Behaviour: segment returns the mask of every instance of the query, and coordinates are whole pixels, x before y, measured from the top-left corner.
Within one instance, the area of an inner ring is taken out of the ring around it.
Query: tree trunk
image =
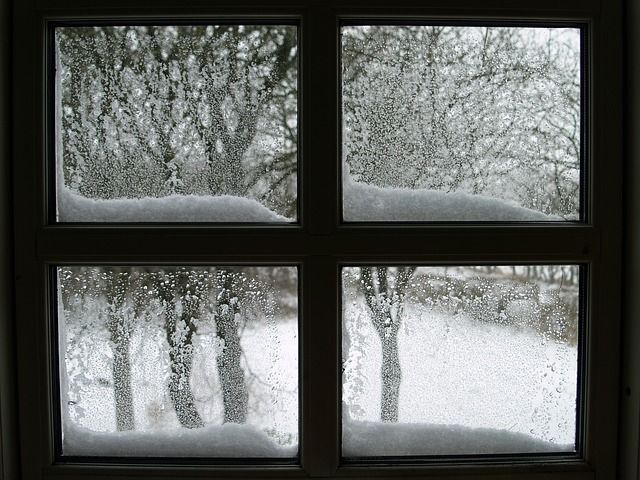
[[[244,372],[240,364],[241,354],[242,353],[236,316],[239,312],[238,303],[238,297],[233,287],[233,271],[229,269],[222,269],[217,272],[218,285],[220,289],[217,301],[216,323],[217,335],[223,342],[222,352],[216,358],[217,368],[221,384],[223,397],[224,423],[245,423],[248,410],[248,392]]]
[[[112,372],[115,403],[116,425],[118,431],[134,430],[135,426],[131,381],[131,373],[129,349],[130,345],[130,327],[124,307],[129,277],[128,273],[117,270],[110,271],[109,290],[108,294],[111,299],[108,315],[108,324],[113,355]]]
[[[169,351],[171,371],[169,382],[169,394],[179,422],[183,427],[190,428],[199,428],[205,426],[197,410],[190,383],[193,357],[192,346],[190,342],[189,344],[175,345],[171,346]]]
[[[118,431],[124,431],[135,429],[133,403],[131,381],[131,371],[129,351],[130,341],[130,330],[124,318],[123,312],[114,311],[110,313],[111,321],[111,338],[113,353],[113,362],[112,367],[116,414],[116,425]]]
[[[398,334],[402,319],[402,307],[405,292],[416,267],[412,266],[405,266],[397,267],[393,289],[389,283],[388,266],[378,266],[380,267],[361,267],[361,276],[364,297],[371,314],[371,321],[381,341],[382,353],[381,378],[382,387],[381,392],[381,409],[380,416],[382,422],[398,422],[399,397],[401,380],[401,369],[398,348]],[[377,282],[373,275],[375,269]]]
[[[184,304],[179,322],[176,321],[175,300],[176,288],[182,285],[188,278],[185,273],[175,272],[176,280],[172,288],[169,281],[160,281],[158,289],[165,312],[165,329],[167,341],[169,345],[169,353],[171,373],[168,386],[171,400],[178,419],[181,425],[186,428],[198,428],[203,427],[204,423],[197,410],[190,383],[192,369],[193,355],[192,337],[195,332],[195,327],[192,320],[197,307],[197,301],[190,301],[186,298],[182,299]]]
[[[381,399],[381,421],[386,422],[398,422],[398,417],[399,398],[401,379],[401,370],[398,349],[398,339],[397,334],[393,334],[386,336],[383,334],[380,338],[382,346],[382,357],[381,378],[382,382]]]

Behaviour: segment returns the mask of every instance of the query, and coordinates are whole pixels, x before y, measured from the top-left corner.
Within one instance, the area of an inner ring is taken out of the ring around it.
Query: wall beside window
[[[625,5],[625,104],[625,140],[626,158],[625,187],[625,243],[623,257],[624,279],[623,297],[625,301],[623,340],[622,349],[623,354],[622,363],[621,423],[619,468],[620,478],[627,479],[640,479],[639,459],[640,419],[640,351],[637,344],[640,337],[640,299],[637,293],[640,288],[640,248],[640,220],[638,214],[640,210],[640,138],[640,44],[640,3],[633,0],[626,0]]]
[[[14,319],[12,305],[13,301],[12,246],[11,216],[10,147],[10,100],[11,72],[10,63],[11,35],[10,2],[2,0],[0,4],[0,480],[12,480],[18,478],[17,467],[17,446],[15,424],[16,413],[15,396],[15,389],[13,381],[13,356],[14,338],[13,327]]]

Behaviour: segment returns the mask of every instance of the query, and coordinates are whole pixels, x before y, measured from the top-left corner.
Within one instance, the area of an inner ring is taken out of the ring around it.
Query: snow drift
[[[489,428],[472,428],[456,425],[447,425],[420,423],[386,423],[346,420],[343,425],[343,456],[348,457],[378,456],[442,455],[485,454],[564,452],[575,452],[574,445],[560,445],[543,441],[521,433]]]
[[[272,211],[255,200],[247,198],[231,196],[217,196],[175,195],[159,198],[113,199],[91,199],[78,194],[65,187],[58,189],[58,221],[63,222],[271,222],[291,222],[291,220]]]
[[[346,173],[344,177],[343,187],[344,191],[343,213],[345,221],[559,221],[561,217],[549,216],[537,211],[513,205],[496,198],[459,192],[451,193],[425,189],[384,188],[356,182]]]
[[[176,428],[150,431],[98,432],[77,426],[72,422],[66,422],[63,441],[64,456],[176,457],[231,457],[288,458],[297,456],[297,447],[285,447],[277,445],[262,431],[250,425],[229,424],[208,426],[196,429]]]
[[[562,218],[511,204],[496,198],[459,192],[449,193],[425,189],[384,188],[360,183],[345,175],[343,211],[345,221],[558,221]],[[58,221],[63,222],[230,222],[285,223],[293,221],[276,213],[253,199],[225,195],[220,196],[174,195],[160,198],[116,199],[91,199],[78,194],[63,186],[58,192]]]

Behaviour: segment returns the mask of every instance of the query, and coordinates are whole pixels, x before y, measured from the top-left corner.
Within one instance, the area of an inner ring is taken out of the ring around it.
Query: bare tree
[[[547,213],[575,219],[579,211],[580,127],[580,65],[575,31],[568,34],[560,29],[530,29],[499,27],[463,27],[431,26],[415,27],[368,26],[344,28],[343,33],[343,62],[344,156],[351,175],[357,181],[384,187],[420,188],[490,195]]]
[[[284,215],[295,214],[297,142],[297,43],[295,27],[254,25],[219,25],[215,26],[178,26],[78,27],[57,29],[57,41],[61,67],[60,80],[64,184],[73,190],[90,198],[132,198],[181,194],[253,196]]]
[[[417,267],[405,266],[393,268],[384,266],[372,267],[367,266],[360,268],[364,298],[371,315],[371,321],[381,343],[382,353],[381,378],[382,382],[381,399],[381,420],[387,422],[398,422],[399,395],[402,374],[398,350],[398,334],[402,321],[404,296],[410,280]],[[395,273],[394,277],[389,276],[390,271]]]

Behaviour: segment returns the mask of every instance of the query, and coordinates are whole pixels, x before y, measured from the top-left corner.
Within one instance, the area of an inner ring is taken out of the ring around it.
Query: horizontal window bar
[[[451,466],[447,465],[423,467],[412,466],[364,467],[348,466],[340,467],[335,474],[326,478],[347,478],[353,480],[367,480],[373,478],[381,480],[395,480],[399,478],[406,478],[430,480],[435,479],[457,480],[470,479],[487,480],[516,478],[520,480],[592,480],[596,477],[591,467],[583,462],[562,461],[543,465],[524,464],[503,466],[489,465],[477,465],[473,467]],[[156,467],[107,466],[55,465],[44,469],[43,479],[48,480],[68,479],[73,480],[90,480],[97,477],[107,480],[135,480],[139,478],[162,480],[169,478],[209,478],[214,477],[221,480],[242,478],[248,480],[270,478],[309,478],[308,474],[298,467],[283,467],[261,468],[249,467],[231,470],[227,468],[203,467],[188,468],[162,467],[161,471]]]
[[[600,3],[596,0],[564,0],[560,1],[542,0],[528,6],[507,4],[499,1],[485,2],[480,6],[472,0],[458,0],[454,2],[443,0],[434,0],[427,4],[413,0],[400,0],[391,4],[384,0],[374,0],[364,5],[357,0],[330,0],[321,3],[319,8],[334,12],[346,17],[367,18],[377,17],[396,18],[415,18],[417,14],[451,18],[470,16],[485,18],[509,18],[539,19],[543,20],[557,18],[567,20],[592,16],[600,11]],[[260,0],[245,0],[240,8],[234,0],[224,0],[203,8],[202,3],[195,0],[189,0],[181,3],[180,7],[169,0],[158,0],[151,15],[147,5],[141,1],[114,0],[108,7],[100,4],[77,0],[72,3],[67,0],[47,0],[46,5],[39,4],[41,11],[50,18],[68,19],[71,15],[81,18],[96,16],[125,18],[130,17],[170,17],[174,18],[213,15],[229,15],[237,17],[260,18],[271,15],[283,15],[289,12],[299,12],[310,7],[299,0],[283,0],[274,5],[265,4]]]
[[[381,257],[447,261],[464,259],[480,261],[519,259],[523,261],[551,260],[584,261],[599,255],[599,237],[596,229],[589,227],[552,228],[546,227],[516,228],[506,227],[487,228],[483,227],[413,229],[369,228],[340,229],[340,233],[330,236],[310,235],[300,231],[285,231],[246,230],[241,233],[192,229],[90,229],[55,227],[41,230],[37,238],[37,253],[44,261],[101,261],[110,259],[116,262],[133,260],[137,263],[151,261],[155,258],[173,261],[193,259],[196,263],[209,262],[213,259],[227,263],[249,258],[253,261],[265,262],[275,258],[296,262],[307,255],[331,255],[347,262],[349,257],[374,260]]]

